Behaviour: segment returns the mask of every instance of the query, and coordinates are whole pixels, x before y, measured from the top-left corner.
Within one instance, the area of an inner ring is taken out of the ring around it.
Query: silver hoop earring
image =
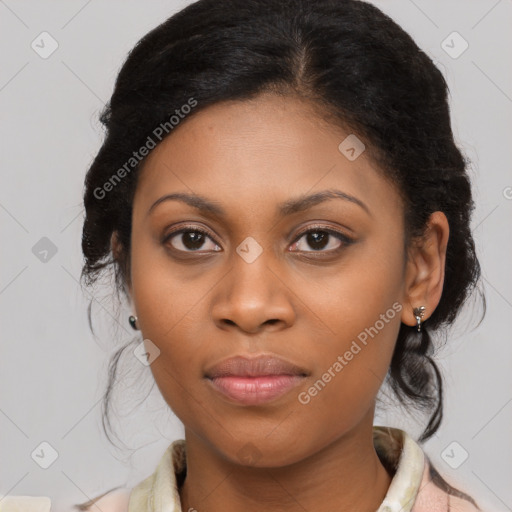
[[[422,319],[424,315],[426,309],[424,305],[413,309],[413,313],[416,319],[417,325],[417,332],[420,332],[421,330]]]
[[[129,322],[131,326],[134,330],[138,330],[137,323],[136,325],[137,319],[137,317],[132,315],[130,315],[129,320]]]

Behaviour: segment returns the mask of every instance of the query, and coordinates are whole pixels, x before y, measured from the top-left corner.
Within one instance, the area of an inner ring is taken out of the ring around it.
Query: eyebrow
[[[371,216],[368,206],[359,199],[353,196],[336,189],[329,189],[308,195],[304,195],[291,199],[279,204],[277,210],[279,215],[282,217],[306,210],[325,201],[333,199],[340,199],[351,202],[358,205]],[[166,201],[173,200],[181,201],[194,208],[202,212],[220,217],[227,217],[226,212],[220,203],[210,200],[201,195],[184,193],[172,193],[161,197],[154,202],[148,210],[148,215],[160,204]]]

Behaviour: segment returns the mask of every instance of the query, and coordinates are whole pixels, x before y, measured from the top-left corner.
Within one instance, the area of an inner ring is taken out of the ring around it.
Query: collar
[[[373,431],[374,445],[379,457],[388,470],[394,473],[389,489],[377,512],[414,512],[413,507],[417,497],[425,470],[426,458],[422,449],[406,432],[400,429],[388,427],[374,426]],[[184,439],[180,439],[171,443],[162,456],[154,473],[141,482],[132,489],[129,500],[128,512],[182,512],[178,484],[186,470],[186,444]]]

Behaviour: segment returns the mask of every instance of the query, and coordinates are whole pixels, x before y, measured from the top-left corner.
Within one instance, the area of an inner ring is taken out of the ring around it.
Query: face
[[[268,94],[250,101],[221,103],[203,110],[186,120],[148,155],[138,183],[133,208],[130,294],[147,349],[160,351],[150,366],[161,394],[188,430],[226,458],[240,463],[240,453],[249,445],[259,453],[252,464],[270,467],[293,463],[318,452],[365,421],[372,421],[376,395],[388,369],[399,328],[404,292],[404,241],[403,208],[398,191],[383,177],[364,151],[356,158],[337,147],[350,134],[323,121],[307,103],[295,98],[278,97]],[[262,354],[279,357],[304,370],[303,376],[287,380],[281,394],[260,403],[246,403],[223,394],[205,376],[208,369],[232,356],[254,357]],[[196,198],[196,202],[168,198],[154,203],[169,194],[181,194]],[[199,208],[198,196],[210,203],[211,208]],[[311,195],[317,198],[296,203]],[[331,195],[316,196],[330,189]]]

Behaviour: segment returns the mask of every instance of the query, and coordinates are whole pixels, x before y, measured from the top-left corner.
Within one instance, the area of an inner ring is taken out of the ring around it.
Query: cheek
[[[383,337],[395,339],[394,334],[400,323],[400,316],[392,305],[403,298],[404,264],[403,242],[400,232],[389,232],[385,233],[373,233],[362,240],[359,246],[354,246],[338,267],[329,272],[328,276],[322,277],[320,286],[317,278],[315,288],[303,286],[303,292],[310,290],[311,294],[308,300],[314,307],[315,311],[325,322],[334,338],[346,341],[353,339],[378,322],[378,330],[382,332]],[[394,324],[393,330],[387,328],[389,324]]]
[[[362,416],[371,405],[388,370],[401,322],[403,266],[403,255],[401,239],[376,240],[369,244],[335,276],[325,283],[323,297],[309,297],[325,323],[329,328],[330,335],[316,345],[316,379],[306,391],[302,401],[314,417],[325,419],[329,417],[336,422],[352,421]]]
[[[321,431],[325,440],[335,440],[343,432],[349,431],[362,421],[373,407],[375,399],[387,373],[390,364],[395,342],[400,326],[400,316],[401,304],[397,301],[392,303],[368,297],[365,310],[357,310],[358,314],[357,318],[352,318],[339,310],[332,317],[338,319],[334,326],[338,335],[316,348],[317,370],[306,387],[297,398],[300,413],[305,430],[299,435],[304,435],[303,443],[307,443],[312,431]]]
[[[134,305],[139,317],[139,324],[145,337],[157,340],[164,340],[175,335],[175,331],[187,322],[188,312],[193,311],[194,307],[205,293],[207,289],[207,279],[196,282],[196,286],[188,286],[182,268],[171,260],[164,247],[148,235],[143,228],[134,228],[132,241],[131,264],[132,292]]]
[[[201,355],[208,351],[208,340],[204,335],[208,316],[205,306],[209,291],[215,283],[214,277],[205,272],[191,283],[190,272],[184,273],[155,242],[134,230],[131,258],[131,269],[133,302],[138,316],[142,336],[156,345],[160,352],[150,367],[157,385],[167,403],[182,421],[186,422],[199,395],[196,385],[202,380],[202,364]]]

